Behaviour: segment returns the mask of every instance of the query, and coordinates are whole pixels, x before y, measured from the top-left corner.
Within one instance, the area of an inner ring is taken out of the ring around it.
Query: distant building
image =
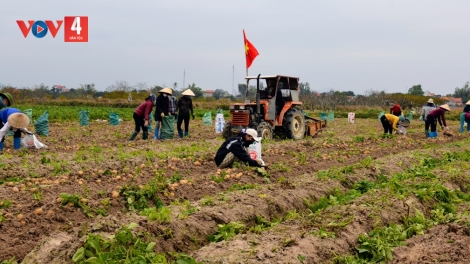
[[[448,99],[446,103],[451,107],[459,107],[463,105],[462,102],[462,98],[460,98],[448,97]]]
[[[68,92],[69,90],[68,88],[68,91],[67,91],[66,87],[62,85],[56,85],[52,86],[52,89],[57,89],[59,93],[65,92]]]
[[[214,91],[215,90],[205,90],[203,93],[203,97],[213,97]]]

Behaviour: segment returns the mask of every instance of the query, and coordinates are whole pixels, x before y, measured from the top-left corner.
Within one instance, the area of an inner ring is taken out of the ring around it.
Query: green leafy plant
[[[244,231],[246,227],[245,224],[238,222],[230,222],[230,223],[223,225],[225,224],[219,224],[218,227],[219,228],[217,232],[213,235],[208,236],[208,240],[212,242],[218,242],[224,240],[226,240]]]
[[[365,141],[365,137],[362,135],[356,135],[358,136],[354,136],[352,140],[353,140],[353,142],[357,143],[361,143]]]
[[[268,221],[261,216],[256,216],[255,223],[257,224],[253,226],[247,231],[249,232],[258,233],[258,234],[265,230],[275,226],[280,223],[282,219],[274,219],[272,222]]]
[[[322,227],[317,230],[313,230],[310,232],[311,234],[319,237],[323,239],[324,238],[335,238],[335,232],[328,231],[323,227]]]
[[[12,203],[11,201],[7,200],[0,200],[0,209],[5,209],[11,207]]]
[[[156,193],[156,189],[159,187],[154,184],[150,183],[150,184],[143,187],[142,189],[137,186],[125,186],[121,188],[119,194],[125,198],[127,204],[128,210],[136,210],[141,211],[145,209],[150,207],[148,203],[149,200],[153,202],[156,207],[159,208],[163,206],[163,204],[159,198]]]
[[[76,263],[167,263],[167,260],[164,254],[157,254],[152,250],[156,246],[155,242],[144,241],[142,238],[132,232],[133,228],[137,227],[137,224],[131,223],[129,226],[121,228],[112,239],[108,240],[99,235],[89,234],[86,239],[84,246],[78,249],[72,258],[72,261]]]
[[[161,223],[169,223],[171,219],[171,211],[168,207],[164,206],[161,207],[157,209],[156,207],[146,208],[141,211],[140,215],[144,215],[149,217],[147,218],[152,221],[156,220],[157,221]]]
[[[257,186],[254,184],[247,184],[241,185],[237,183],[233,185],[227,190],[229,191],[242,190],[253,189]]]
[[[94,216],[93,213],[93,209],[85,203],[86,200],[81,197],[81,196],[77,194],[71,195],[66,193],[62,193],[59,195],[61,199],[61,205],[64,206],[69,206],[74,207],[81,208],[86,215],[90,218]]]
[[[224,175],[223,177],[221,172],[221,176],[216,176],[212,175],[211,174],[210,179],[213,181],[217,183],[220,183],[224,181],[225,180],[225,176]]]

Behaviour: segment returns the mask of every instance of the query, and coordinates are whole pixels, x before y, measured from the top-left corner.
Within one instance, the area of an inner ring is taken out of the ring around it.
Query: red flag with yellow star
[[[246,64],[246,68],[248,69],[251,65],[254,60],[259,54],[258,52],[251,42],[250,43],[246,37],[245,32],[243,29],[244,42],[245,46]]]

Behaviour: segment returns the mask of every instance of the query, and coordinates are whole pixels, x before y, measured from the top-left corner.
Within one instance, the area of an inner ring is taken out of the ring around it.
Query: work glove
[[[164,113],[161,113],[161,116],[162,118],[166,116],[165,115]]]
[[[450,130],[449,129],[447,126],[443,128],[446,130]]]
[[[192,116],[192,120],[196,119],[195,118],[194,113]]]
[[[265,165],[261,165],[261,168],[264,168],[265,170],[269,170],[269,167]]]

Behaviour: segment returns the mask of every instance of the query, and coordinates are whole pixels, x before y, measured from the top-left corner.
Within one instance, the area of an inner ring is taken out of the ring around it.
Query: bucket
[[[405,121],[400,121],[398,122],[400,126],[404,127],[408,127],[410,124],[410,120],[408,119],[403,120]]]

